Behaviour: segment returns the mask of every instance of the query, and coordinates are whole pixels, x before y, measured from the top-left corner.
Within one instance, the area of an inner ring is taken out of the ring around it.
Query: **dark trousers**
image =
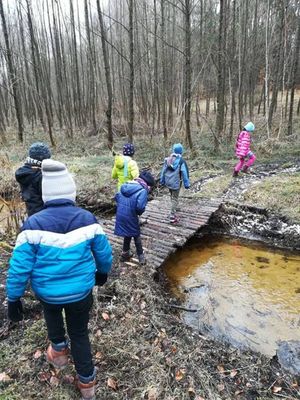
[[[139,255],[143,254],[143,250],[141,238],[140,236],[136,236],[138,237],[134,237],[135,246],[136,246],[137,255]],[[132,237],[124,237],[123,246],[123,250],[124,252],[128,252],[130,249],[130,245]]]
[[[65,309],[67,331],[71,342],[71,351],[77,373],[81,376],[86,377],[91,376],[94,371],[94,367],[92,359],[90,342],[88,335],[88,330],[89,312],[93,303],[92,291],[86,298],[77,302],[65,304],[51,304],[42,302],[47,328],[49,340],[55,344],[65,341],[65,330],[62,312]]]

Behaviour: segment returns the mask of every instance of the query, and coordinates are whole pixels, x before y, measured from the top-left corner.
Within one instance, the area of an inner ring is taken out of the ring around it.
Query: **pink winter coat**
[[[246,157],[250,150],[251,138],[251,136],[250,132],[246,131],[241,131],[238,136],[236,143],[236,148],[235,152],[237,157]]]

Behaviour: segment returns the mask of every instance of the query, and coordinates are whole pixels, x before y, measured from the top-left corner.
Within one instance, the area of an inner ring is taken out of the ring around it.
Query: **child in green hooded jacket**
[[[127,182],[135,179],[139,177],[139,169],[137,163],[132,158],[135,152],[134,145],[130,143],[128,143],[123,146],[123,155],[119,154],[116,155],[114,165],[112,172],[112,179],[118,179],[118,192],[120,189],[121,185]]]

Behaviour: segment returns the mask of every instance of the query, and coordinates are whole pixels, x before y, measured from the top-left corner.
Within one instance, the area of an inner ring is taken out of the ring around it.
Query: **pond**
[[[164,269],[170,282],[173,293],[183,301],[183,307],[190,309],[182,313],[182,317],[187,324],[201,332],[230,343],[236,347],[249,348],[272,357],[276,352],[280,340],[300,340],[300,254],[291,252],[267,248],[257,242],[252,243],[231,238],[213,236],[200,239],[194,239],[183,249],[178,251],[166,262]]]

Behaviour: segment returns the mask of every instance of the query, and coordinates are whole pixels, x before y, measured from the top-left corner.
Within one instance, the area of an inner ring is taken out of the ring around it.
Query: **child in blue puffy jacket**
[[[92,289],[94,285],[101,285],[105,283],[112,264],[112,253],[110,245],[101,227],[94,216],[89,212],[75,206],[76,188],[73,179],[63,163],[48,159],[42,162],[42,196],[45,208],[31,216],[24,224],[17,240],[10,263],[7,281],[8,317],[13,321],[20,321],[23,317],[23,309],[20,299],[24,294],[28,281],[36,296],[40,301],[43,307],[50,344],[47,350],[47,361],[56,368],[62,368],[68,364],[69,346],[65,333],[65,326],[62,312],[65,312],[67,330],[70,341],[71,350],[78,378],[78,387],[84,400],[90,400],[95,398],[95,378],[96,372],[93,364],[88,333],[89,312],[93,303]]]
[[[133,254],[130,250],[131,239],[134,238],[138,258],[141,265],[146,263],[140,235],[140,230],[139,217],[145,210],[148,199],[148,194],[153,186],[155,185],[155,181],[150,172],[143,171],[137,179],[128,182],[122,185],[119,192],[115,196],[117,207],[115,229],[114,234],[124,238],[123,245],[123,251],[121,255],[121,261],[127,261],[131,258]]]
[[[180,189],[182,185],[182,181],[185,188],[187,189],[190,187],[188,166],[182,156],[183,150],[183,146],[179,143],[173,145],[173,152],[169,157],[165,158],[160,178],[160,183],[168,188],[170,193],[171,201],[171,206],[170,223],[177,223],[179,220],[176,214],[177,212],[179,197]]]

